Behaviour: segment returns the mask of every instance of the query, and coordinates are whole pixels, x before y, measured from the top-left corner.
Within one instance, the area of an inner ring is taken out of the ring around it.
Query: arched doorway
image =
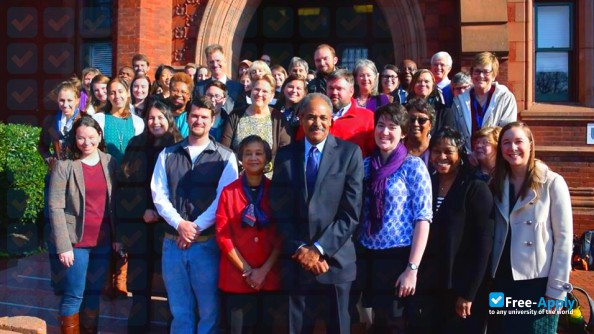
[[[324,37],[312,36],[310,44],[301,50],[291,41],[292,49],[285,54],[302,55],[306,59],[311,60],[312,52],[306,48],[314,47],[321,41],[334,45],[333,36],[340,36],[344,42],[341,48],[337,47],[338,55],[353,46],[352,51],[359,45],[371,45],[367,55],[373,59],[374,55],[381,55],[391,42],[391,49],[386,53],[397,62],[403,58],[422,59],[426,57],[426,35],[422,16],[416,0],[393,0],[359,1],[350,0],[329,6],[321,7],[320,2],[300,1],[287,1],[281,6],[272,4],[270,0],[245,0],[241,1],[219,0],[210,0],[206,6],[199,28],[196,51],[196,63],[206,63],[202,51],[208,44],[220,43],[227,52],[230,76],[239,63],[245,37],[249,41],[255,35],[250,35],[250,23],[259,15],[273,20],[265,23],[272,27],[279,27],[277,35],[286,36],[286,31],[282,31],[282,17],[274,16],[273,13],[281,13],[279,7],[291,8],[293,17],[297,17],[297,21],[292,21],[292,33],[299,32],[300,41],[304,41],[308,35],[301,36],[301,29],[307,29],[308,22],[312,27],[324,25],[324,20],[331,20],[326,23],[327,33]],[[383,18],[385,31],[378,31],[381,27],[376,28],[369,22],[372,18]],[[266,36],[263,36],[262,41],[256,44],[254,53],[266,52]],[[355,38],[350,38],[337,29],[340,25],[357,34]],[[374,34],[382,38],[382,45],[373,49]],[[274,42],[289,41],[296,35],[289,35],[289,37],[277,37]],[[365,34],[361,34],[357,29],[363,24],[361,20],[366,21]],[[377,64],[383,64],[384,59],[380,59]],[[372,42],[367,44],[360,41]],[[308,8],[315,10],[308,12]],[[314,9],[319,8],[319,13]],[[268,7],[268,13],[264,14]]]

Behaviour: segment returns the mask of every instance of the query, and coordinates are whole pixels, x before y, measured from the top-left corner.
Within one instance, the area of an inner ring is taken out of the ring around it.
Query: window
[[[544,3],[535,5],[536,43],[535,51],[536,51],[535,92],[536,102],[560,102],[569,101],[572,83],[572,76],[571,65],[573,53],[573,6],[568,3]]]
[[[83,67],[93,67],[97,68],[105,75],[112,77],[112,61],[113,55],[111,42],[89,42],[83,44]]]
[[[311,69],[315,70],[313,56],[315,48],[320,44],[327,43],[334,47],[339,65],[352,70],[356,61],[361,58],[367,58],[375,62],[380,69],[385,64],[394,62],[394,52],[391,34],[384,13],[374,0],[353,0],[331,1],[305,0],[289,0],[283,1],[263,0],[247,27],[239,59],[257,59],[263,53],[270,55],[274,63],[287,66],[291,57],[298,56],[307,61]]]
[[[362,59],[368,59],[368,49],[364,46],[360,47],[346,47],[342,53],[341,61],[342,59],[341,65],[350,71],[353,71],[357,60]]]
[[[113,12],[113,0],[81,0],[81,14],[79,24],[81,65],[81,69],[87,67],[95,67],[101,70],[102,73],[108,76],[112,76],[113,60],[112,29],[113,21],[112,22]]]

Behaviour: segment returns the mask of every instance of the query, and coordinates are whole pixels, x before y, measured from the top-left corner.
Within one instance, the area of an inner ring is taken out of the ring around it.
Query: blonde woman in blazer
[[[493,292],[503,292],[505,297],[500,302],[506,298],[530,300],[537,303],[542,300],[563,300],[572,287],[569,281],[573,228],[571,204],[568,187],[563,178],[549,169],[545,164],[535,159],[533,134],[524,122],[513,122],[503,127],[499,139],[496,165],[492,183],[496,207],[495,212],[495,230],[491,272],[494,278]],[[556,332],[558,315],[543,313],[535,315],[520,315],[492,316],[489,326],[489,333],[536,333],[543,334]],[[532,306],[538,313],[538,305]]]
[[[49,189],[49,208],[51,231],[50,237],[56,246],[56,254],[52,256],[52,261],[58,261],[62,271],[59,275],[63,278],[58,282],[62,295],[59,310],[62,333],[79,333],[79,325],[82,333],[96,332],[98,319],[99,301],[104,279],[108,266],[111,247],[119,251],[119,244],[113,243],[115,231],[112,198],[112,182],[116,169],[116,161],[109,155],[100,151],[104,148],[101,127],[91,116],[83,116],[73,124],[74,144],[72,148],[73,160],[58,161],[52,172]]]

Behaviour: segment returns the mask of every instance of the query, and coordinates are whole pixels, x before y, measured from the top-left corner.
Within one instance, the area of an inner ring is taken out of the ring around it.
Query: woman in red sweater
[[[224,294],[224,301],[226,318],[225,325],[227,333],[231,327],[242,326],[242,332],[265,333],[273,333],[275,326],[282,324],[281,319],[283,313],[278,302],[283,297],[276,293],[280,290],[280,279],[278,267],[276,263],[280,252],[280,240],[270,214],[269,190],[270,182],[264,175],[264,167],[271,161],[272,153],[269,144],[259,136],[251,135],[242,140],[238,149],[238,157],[244,169],[242,177],[225,187],[221,195],[216,215],[216,239],[222,252],[220,264],[219,287]],[[241,319],[241,323],[237,324],[235,319]]]
[[[84,116],[74,122],[72,129],[74,135],[73,160],[59,160],[52,171],[50,184],[48,201],[51,229],[51,237],[56,253],[52,258],[62,270],[58,275],[61,279],[58,284],[62,294],[59,310],[61,333],[79,333],[79,324],[81,333],[96,333],[97,329],[100,298],[111,248],[119,252],[122,245],[114,242],[114,223],[112,191],[116,168],[116,161],[109,155],[102,152],[105,147],[102,130],[98,123],[89,116]]]

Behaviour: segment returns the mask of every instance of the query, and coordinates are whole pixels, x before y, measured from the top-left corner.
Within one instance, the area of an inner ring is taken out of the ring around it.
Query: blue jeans
[[[220,252],[214,237],[204,242],[195,242],[186,250],[179,249],[174,240],[165,238],[163,243],[162,264],[162,274],[168,296],[169,305],[173,319],[171,325],[171,333],[188,333],[213,334],[218,332],[220,313],[220,297],[218,289],[219,267]]]
[[[74,263],[71,267],[67,268],[62,265],[61,271],[57,277],[62,277],[58,282],[59,288],[63,293],[59,312],[61,316],[67,316],[79,313],[79,311],[99,311],[100,297],[106,276],[109,270],[109,264],[111,244],[106,244],[88,248],[74,248]]]

